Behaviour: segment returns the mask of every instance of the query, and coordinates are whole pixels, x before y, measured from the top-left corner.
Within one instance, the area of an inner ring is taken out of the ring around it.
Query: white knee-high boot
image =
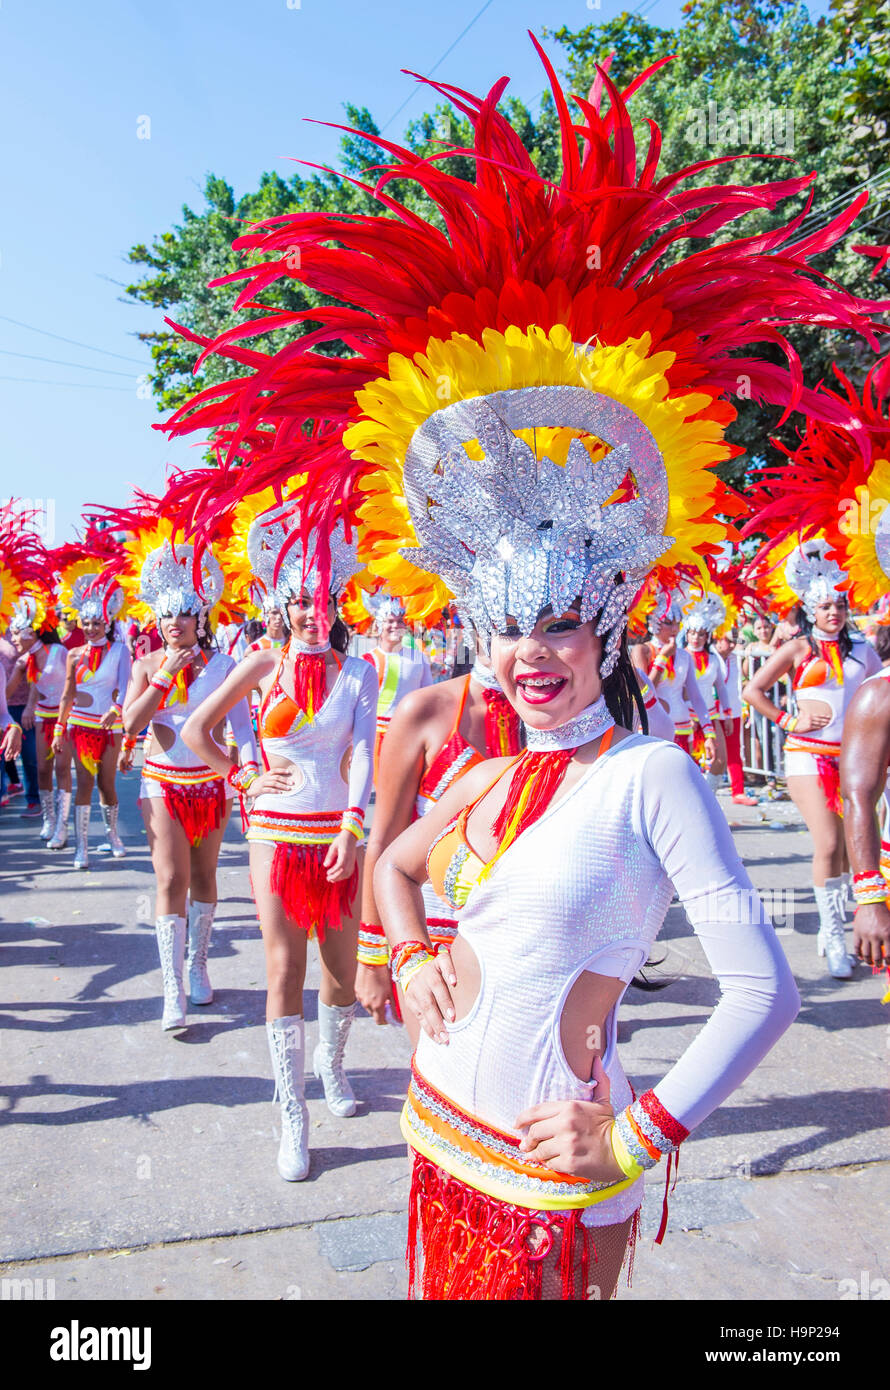
[[[214,995],[207,971],[207,957],[213,926],[216,904],[190,900],[188,908],[188,951],[187,974],[189,999],[194,1005],[205,1006],[213,1002]]]
[[[841,905],[841,877],[826,880],[824,887],[813,885],[820,919],[820,926],[817,942],[818,955],[827,957],[828,971],[834,978],[846,979],[852,976],[852,964],[846,945],[844,917]]]
[[[60,789],[57,792],[57,806],[54,831],[46,846],[51,850],[59,850],[67,846],[68,828],[68,820],[72,798],[72,791]]]
[[[76,804],[74,810],[75,833],[76,845],[74,864],[75,869],[87,869],[89,865],[88,841],[91,810],[90,803],[84,806]]]
[[[302,1181],[309,1173],[308,1136],[308,1110],[304,1098],[304,1069],[305,1027],[302,1016],[289,1016],[266,1022],[266,1030],[275,1078],[275,1096],[280,1100],[282,1133],[277,1162],[279,1174],[287,1181]]]
[[[39,791],[39,796],[43,817],[43,822],[39,833],[42,841],[49,841],[54,832],[56,816],[55,801],[53,788]]]
[[[162,1029],[169,1030],[184,1027],[186,1023],[186,997],[183,981],[183,972],[186,944],[186,918],[175,914],[167,914],[156,918],[156,932],[163,982],[164,1003]]]
[[[355,1097],[344,1070],[343,1061],[346,1043],[355,1011],[355,1003],[348,1006],[329,1006],[318,1000],[319,1041],[314,1051],[313,1068],[315,1076],[322,1081],[328,1108],[338,1117],[349,1117],[357,1111]]]
[[[123,858],[126,854],[126,850],[117,830],[119,808],[118,804],[111,805],[101,804],[101,810],[113,858]]]

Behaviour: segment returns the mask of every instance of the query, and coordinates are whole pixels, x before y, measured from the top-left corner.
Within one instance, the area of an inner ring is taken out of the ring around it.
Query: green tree
[[[803,229],[812,232],[845,207],[869,180],[871,204],[835,249],[813,261],[815,267],[862,296],[875,297],[876,285],[870,278],[874,262],[852,251],[857,243],[890,241],[890,150],[887,145],[888,55],[887,0],[834,0],[838,7],[831,19],[811,20],[805,7],[794,0],[690,0],[678,31],[659,29],[630,14],[574,32],[564,27],[554,34],[566,51],[568,88],[586,95],[600,65],[614,52],[610,74],[621,87],[643,67],[671,53],[676,57],[631,98],[630,108],[640,141],[648,138],[644,119],[655,119],[663,134],[662,168],[667,171],[721,155],[755,155],[698,176],[696,181],[755,182],[816,171],[816,197]],[[859,341],[845,341],[841,334],[796,328],[788,334],[801,356],[807,384],[830,379],[833,361],[856,377],[866,371],[871,351]],[[768,443],[779,415],[767,419],[760,408],[744,401],[730,435],[748,454],[720,471],[738,483],[753,462],[777,456]],[[727,231],[727,238],[775,225],[806,206],[803,197],[771,214],[764,211],[747,216],[739,232]],[[791,422],[778,432],[790,441],[796,432]]]

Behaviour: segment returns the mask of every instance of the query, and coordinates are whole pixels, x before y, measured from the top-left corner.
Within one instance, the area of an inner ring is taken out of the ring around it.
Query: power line
[[[143,359],[135,359],[125,355],[84,343],[78,340],[74,340],[0,314],[0,321],[8,322],[16,326],[63,342],[67,344],[76,346],[105,355],[144,365]]]
[[[116,375],[132,379],[133,374],[76,363],[58,359],[51,359],[40,356],[20,353],[6,349],[0,349],[0,355],[10,355],[25,360],[33,360],[58,365],[68,366],[81,370],[86,370],[97,373]]]
[[[494,1],[486,0],[483,5],[447,49],[436,61],[433,66],[425,75],[428,78],[432,76]],[[417,93],[417,89],[413,89],[399,107],[381,128],[382,135],[401,112],[409,103]]]
[[[0,375],[0,381],[6,381],[24,384],[39,384],[45,386],[73,387],[79,389],[94,389],[119,392],[129,394],[133,393],[127,388],[120,388],[90,383],[53,381],[36,378],[22,378],[11,376]]]

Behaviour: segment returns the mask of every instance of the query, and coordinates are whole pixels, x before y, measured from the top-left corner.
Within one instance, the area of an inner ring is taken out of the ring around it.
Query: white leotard
[[[740,681],[740,670],[737,656],[734,651],[729,654],[728,658],[723,658],[717,653],[717,658],[720,664],[727,696],[729,713],[733,719],[740,719],[742,712],[742,705]]]
[[[128,685],[132,663],[130,652],[124,642],[117,640],[108,643],[99,666],[92,672],[86,671],[76,685],[75,700],[69,715],[69,723],[80,723],[80,716],[87,716],[87,723],[100,718],[108,712],[115,698],[122,703]],[[79,663],[85,660],[83,656],[77,659]]]
[[[690,665],[694,682],[697,686],[703,702],[711,718],[722,717],[727,708],[727,693],[723,676],[723,665],[715,652],[708,653],[708,662],[701,674],[697,671],[694,652],[689,651]],[[692,716],[693,708],[690,704],[689,712]]]
[[[339,812],[351,807],[366,808],[371,788],[378,688],[374,668],[362,659],[346,656],[333,686],[311,723],[296,719],[286,735],[279,737],[261,737],[265,755],[277,754],[294,764],[296,784],[292,792],[279,794],[263,793],[252,802],[252,811],[300,815]],[[343,770],[350,745],[352,750],[348,779],[344,779]]]
[[[673,659],[673,676],[663,675],[656,686],[650,674],[649,679],[659,699],[664,700],[668,706],[668,712],[676,728],[688,728],[690,720],[689,707],[694,709],[700,722],[704,725],[709,719],[707,706],[692,676],[692,663],[690,655],[685,648],[676,648]],[[653,637],[651,641],[652,649],[658,654],[658,644]]]
[[[576,785],[504,852],[487,879],[473,888],[460,915],[459,934],[475,951],[481,974],[479,994],[465,1018],[446,1026],[450,1043],[438,1046],[423,1032],[417,1045],[416,1066],[435,1088],[487,1125],[516,1135],[515,1118],[529,1106],[543,1102],[593,1099],[593,1086],[572,1073],[561,1045],[560,1022],[565,1000],[581,971],[590,970],[629,982],[650,951],[676,890],[721,987],[721,999],[707,1023],[654,1092],[670,1114],[688,1129],[694,1128],[747,1077],[796,1015],[800,1000],[788,964],[733,844],[726,820],[692,760],[675,745],[634,734],[602,754]],[[583,1212],[585,1224],[608,1225],[626,1220],[642,1202],[642,1180]],[[631,1101],[631,1091],[615,1049],[617,1004],[607,1019],[603,1057],[616,1114]]]
[[[159,769],[194,769],[204,767],[201,758],[182,740],[182,730],[187,720],[207,698],[221,686],[236,664],[232,657],[216,651],[189,686],[186,702],[176,698],[157,710],[151,720],[151,724],[169,729],[174,734],[174,741],[169,749],[163,749],[158,740],[147,764]],[[227,721],[233,732],[238,748],[240,763],[257,762],[257,750],[247,701],[244,697],[228,714]],[[142,778],[140,796],[159,797],[163,795],[162,781],[147,775]],[[233,789],[226,783],[226,797],[231,798],[234,794]],[[225,744],[217,744],[225,752]]]

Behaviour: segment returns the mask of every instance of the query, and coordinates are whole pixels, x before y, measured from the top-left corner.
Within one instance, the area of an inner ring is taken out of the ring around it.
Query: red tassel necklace
[[[283,660],[289,655],[294,654],[294,687],[295,703],[305,716],[311,721],[323,705],[327,691],[327,673],[325,656],[330,649],[329,641],[320,647],[310,647],[292,637],[283,651]]]
[[[611,720],[603,730],[604,701],[602,713],[596,706],[565,728],[573,728],[582,735],[575,746],[541,751],[529,747],[515,766],[505,802],[493,826],[493,833],[497,842],[497,850],[480,877],[480,881],[488,876],[497,861],[520,835],[543,816],[562,782],[569,764],[579,748],[602,732],[597,757],[608,750],[613,737],[615,725]],[[531,743],[537,735],[546,744],[559,730],[550,735],[529,729],[527,734]]]

